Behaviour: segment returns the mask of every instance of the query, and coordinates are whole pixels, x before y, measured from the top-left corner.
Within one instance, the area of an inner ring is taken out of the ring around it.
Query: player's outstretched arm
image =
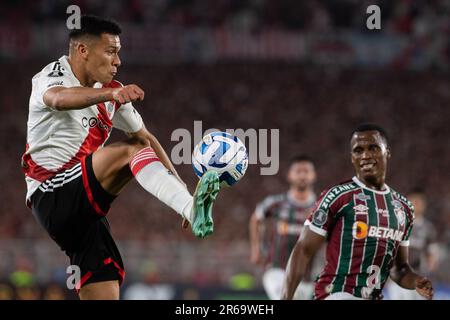
[[[82,109],[102,102],[111,101],[115,101],[122,104],[130,102],[141,101],[144,99],[144,91],[136,85],[132,84],[123,87],[115,88],[102,88],[80,87],[54,87],[47,90],[43,96],[43,100],[46,105],[54,109],[61,110]]]
[[[282,299],[286,300],[290,300],[292,299],[299,284],[305,275],[308,267],[312,258],[319,250],[325,240],[324,237],[309,230],[309,227],[305,227],[299,240],[296,244],[292,252],[287,265],[285,282],[283,288]]]
[[[400,246],[397,256],[396,255],[394,266],[390,274],[391,278],[400,286],[406,289],[414,290],[415,289],[419,294],[427,299],[432,299],[434,294],[434,289],[433,289],[431,281],[425,277],[419,275],[414,272],[410,265],[408,261],[408,257],[409,253],[408,247],[404,246]]]

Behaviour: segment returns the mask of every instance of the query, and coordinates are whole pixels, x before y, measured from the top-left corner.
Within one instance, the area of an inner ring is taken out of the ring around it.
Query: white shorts
[[[337,292],[330,294],[327,298],[326,296],[325,300],[364,300],[364,299],[356,297],[349,293],[345,292]]]
[[[272,300],[280,300],[285,279],[285,270],[278,268],[270,268],[265,271],[263,278],[263,285],[267,295]],[[308,282],[301,282],[297,288],[293,298],[296,300],[310,300],[313,298],[314,290],[314,283]]]
[[[405,289],[399,286],[398,284],[391,280],[389,280],[386,285],[385,289],[386,295],[386,300],[425,300],[425,298],[421,296],[414,290]]]

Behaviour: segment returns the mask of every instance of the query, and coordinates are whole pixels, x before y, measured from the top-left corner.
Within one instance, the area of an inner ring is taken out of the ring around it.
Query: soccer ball
[[[197,176],[200,177],[208,170],[215,170],[219,175],[219,180],[222,186],[232,186],[244,176],[248,166],[248,155],[245,145],[237,137],[225,132],[212,132],[204,137],[195,147],[192,156],[192,165]]]

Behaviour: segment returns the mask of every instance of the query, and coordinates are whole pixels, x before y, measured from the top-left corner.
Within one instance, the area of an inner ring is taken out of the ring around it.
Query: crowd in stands
[[[266,28],[327,32],[333,29],[354,29],[363,30],[368,16],[366,10],[369,5],[376,4],[381,8],[383,31],[406,34],[414,34],[418,35],[448,30],[448,18],[450,11],[450,6],[447,0],[401,0],[397,1],[383,0],[370,1],[358,0],[310,0],[302,1],[280,0],[219,0],[215,1],[199,0],[160,0],[156,1],[136,0],[120,0],[116,1],[100,0],[65,0],[61,1],[41,0],[22,0],[18,1],[2,1],[0,5],[0,21],[11,22],[22,20],[30,24],[66,20],[66,8],[73,4],[79,5],[82,13],[87,12],[111,17],[122,22],[128,22],[139,25],[175,25],[189,28],[202,27],[222,27],[254,32]]]

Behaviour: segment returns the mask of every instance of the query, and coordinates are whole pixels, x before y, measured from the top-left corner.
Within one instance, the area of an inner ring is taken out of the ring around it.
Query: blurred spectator
[[[0,283],[0,300],[13,300],[14,298],[14,294],[13,290],[8,284]]]
[[[66,298],[63,290],[60,285],[55,284],[50,284],[44,291],[42,299],[47,300],[65,300]]]

